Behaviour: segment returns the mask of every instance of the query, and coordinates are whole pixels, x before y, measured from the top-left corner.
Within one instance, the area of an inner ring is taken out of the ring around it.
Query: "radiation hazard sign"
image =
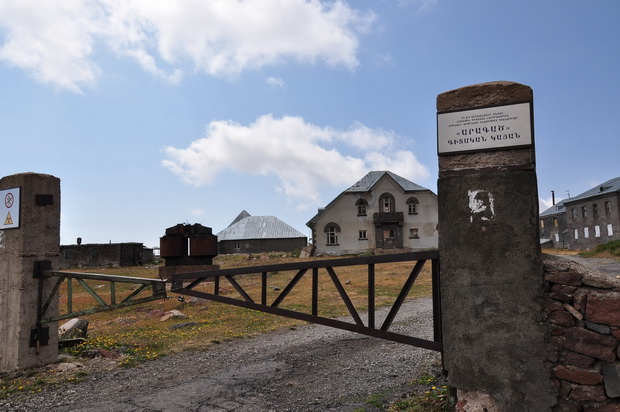
[[[0,190],[0,230],[14,228],[19,228],[20,206],[20,188],[14,188],[12,189]]]

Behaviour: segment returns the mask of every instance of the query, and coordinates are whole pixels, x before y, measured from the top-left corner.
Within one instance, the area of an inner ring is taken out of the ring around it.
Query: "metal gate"
[[[442,339],[439,264],[439,251],[425,251],[364,257],[343,258],[227,269],[192,272],[173,275],[167,281],[172,283],[171,291],[179,294],[197,297],[332,327],[410,345],[442,352]],[[433,340],[424,339],[389,331],[389,329],[422,269],[428,260],[431,265],[433,305]],[[414,265],[386,317],[378,328],[375,316],[375,296],[376,288],[375,269],[376,265],[394,262],[410,262]],[[367,298],[368,318],[365,324],[338,276],[335,269],[346,266],[366,266],[368,294]],[[350,315],[352,323],[318,315],[319,271],[325,271],[338,292]],[[307,273],[311,278],[311,308],[309,313],[280,307],[282,302]],[[272,302],[267,301],[268,273],[285,271],[296,272],[293,277]],[[234,277],[243,275],[261,276],[261,296],[252,296]],[[220,295],[220,285],[223,278],[238,292],[239,298]],[[205,282],[213,282],[213,291],[209,292],[195,289]]]

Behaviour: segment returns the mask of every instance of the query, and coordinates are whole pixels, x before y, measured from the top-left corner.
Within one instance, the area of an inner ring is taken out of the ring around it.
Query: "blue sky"
[[[582,1],[564,0],[499,2],[495,0],[363,0],[349,1],[291,0],[68,0],[61,2],[37,0],[0,0],[0,137],[2,144],[1,176],[33,171],[61,178],[62,202],[61,242],[68,245],[81,236],[84,243],[137,241],[156,247],[166,228],[179,223],[201,223],[219,233],[244,209],[254,216],[274,215],[307,235],[306,222],[324,205],[371,170],[390,170],[436,192],[437,174],[436,131],[436,95],[470,84],[501,80],[520,82],[533,88],[537,167],[541,211],[550,205],[551,189],[558,199],[576,195],[619,174],[620,137],[616,123],[620,106],[620,2],[614,0]]]

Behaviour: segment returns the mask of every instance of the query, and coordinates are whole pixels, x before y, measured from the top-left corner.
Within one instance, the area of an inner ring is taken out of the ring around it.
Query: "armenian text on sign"
[[[480,151],[532,145],[533,141],[531,107],[530,102],[510,105],[446,113],[438,113],[437,118],[438,144],[438,154],[445,154],[474,151]]]

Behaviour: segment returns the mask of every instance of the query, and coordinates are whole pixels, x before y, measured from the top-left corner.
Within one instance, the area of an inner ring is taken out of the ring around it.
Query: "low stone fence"
[[[614,276],[596,271],[567,258],[549,255],[542,255],[545,271],[545,291],[544,314],[549,327],[549,361],[559,393],[558,403],[553,411],[572,412],[616,412],[620,410],[620,280]]]

